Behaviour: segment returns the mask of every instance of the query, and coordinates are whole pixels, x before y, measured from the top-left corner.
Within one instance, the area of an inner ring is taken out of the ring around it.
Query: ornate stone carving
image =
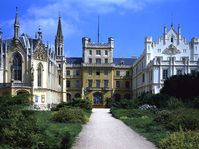
[[[34,51],[34,59],[43,61],[47,61],[47,51],[45,49],[44,45],[40,42],[39,42],[36,47]]]
[[[172,44],[162,52],[162,54],[173,55],[180,54],[181,53],[179,49],[178,49]]]

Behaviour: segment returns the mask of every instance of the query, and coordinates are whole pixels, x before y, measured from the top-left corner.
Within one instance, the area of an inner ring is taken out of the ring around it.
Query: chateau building
[[[33,38],[30,37],[26,34],[19,35],[20,26],[18,12],[17,10],[14,23],[14,36],[9,39],[3,39],[1,28],[0,31],[0,96],[7,95],[15,95],[25,93],[29,93],[33,95],[32,99],[34,104],[44,109],[51,107],[52,104],[57,104],[63,101],[68,102],[75,98],[92,99],[94,106],[103,106],[106,104],[106,100],[111,98],[118,99],[130,99],[135,98],[146,92],[159,93],[165,80],[173,75],[178,75],[192,73],[199,70],[199,38],[192,38],[190,42],[189,42],[182,36],[180,24],[176,32],[172,24],[169,30],[164,26],[163,35],[155,43],[150,36],[145,38],[145,48],[143,53],[138,59],[134,58],[113,58],[114,46],[114,38],[109,36],[107,43],[93,42],[87,37],[82,37],[82,57],[64,57],[64,39],[62,31],[61,18],[59,17],[58,22],[57,33],[55,39],[54,49],[43,43],[42,34],[40,27],[37,33],[37,37]]]
[[[15,95],[25,93],[29,93],[33,95],[32,99],[35,105],[39,106],[41,108],[45,109],[54,104],[60,103],[62,101],[69,102],[75,98],[88,98],[93,100],[94,105],[99,106],[104,106],[107,99],[111,98],[120,99],[124,98],[131,99],[133,95],[132,92],[132,70],[131,68],[136,59],[134,58],[113,58],[114,40],[111,36],[106,43],[95,43],[91,42],[91,39],[86,37],[82,38],[82,57],[64,57],[64,40],[62,32],[61,18],[59,17],[56,37],[55,40],[55,49],[53,49],[43,43],[41,29],[39,28],[36,38],[32,38],[25,34],[19,35],[20,26],[19,21],[18,11],[16,11],[14,26],[14,37],[9,39],[2,39],[2,31],[0,31],[0,96],[7,95]]]
[[[152,37],[145,37],[145,48],[143,53],[133,65],[132,67],[133,77],[132,81],[133,85],[133,90],[132,90],[134,98],[139,96],[145,92],[151,92],[155,94],[159,93],[161,88],[162,88],[164,83],[165,79],[174,75],[181,75],[185,74],[192,73],[199,71],[199,38],[192,38],[190,42],[189,42],[183,37],[181,33],[181,28],[179,24],[176,32],[173,25],[172,24],[168,32],[166,26],[164,26],[163,36],[159,38],[157,42],[153,42]]]

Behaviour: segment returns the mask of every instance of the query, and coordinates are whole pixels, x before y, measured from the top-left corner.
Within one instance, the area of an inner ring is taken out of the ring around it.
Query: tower
[[[62,31],[61,18],[60,16],[58,22],[57,33],[55,39],[55,52],[56,56],[64,56],[64,43]]]
[[[20,27],[18,15],[18,7],[16,7],[16,12],[14,26],[14,38],[15,40],[19,38],[19,29]]]

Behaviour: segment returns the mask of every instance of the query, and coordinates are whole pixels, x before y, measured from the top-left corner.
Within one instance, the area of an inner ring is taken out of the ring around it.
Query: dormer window
[[[119,63],[122,65],[124,65],[124,61],[123,60]]]

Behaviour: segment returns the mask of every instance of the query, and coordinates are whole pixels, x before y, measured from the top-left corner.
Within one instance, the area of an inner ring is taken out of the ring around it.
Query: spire
[[[171,13],[171,28],[173,28],[173,13]]]
[[[19,29],[20,27],[18,13],[18,7],[16,7],[16,12],[14,26],[14,37],[16,40],[19,36]]]
[[[61,17],[59,16],[58,24],[57,31],[57,36],[56,34],[57,37],[56,38],[62,39],[63,38],[62,29],[61,21]]]
[[[62,30],[61,17],[59,16],[58,24],[56,37],[55,40],[55,50],[56,56],[63,56],[64,54],[64,46],[63,35]]]
[[[39,25],[38,34],[38,39],[42,40],[42,34],[41,27]]]
[[[96,36],[98,36],[97,40],[98,38],[98,44],[100,40],[100,34],[99,21],[99,15],[98,17],[98,35]]]

